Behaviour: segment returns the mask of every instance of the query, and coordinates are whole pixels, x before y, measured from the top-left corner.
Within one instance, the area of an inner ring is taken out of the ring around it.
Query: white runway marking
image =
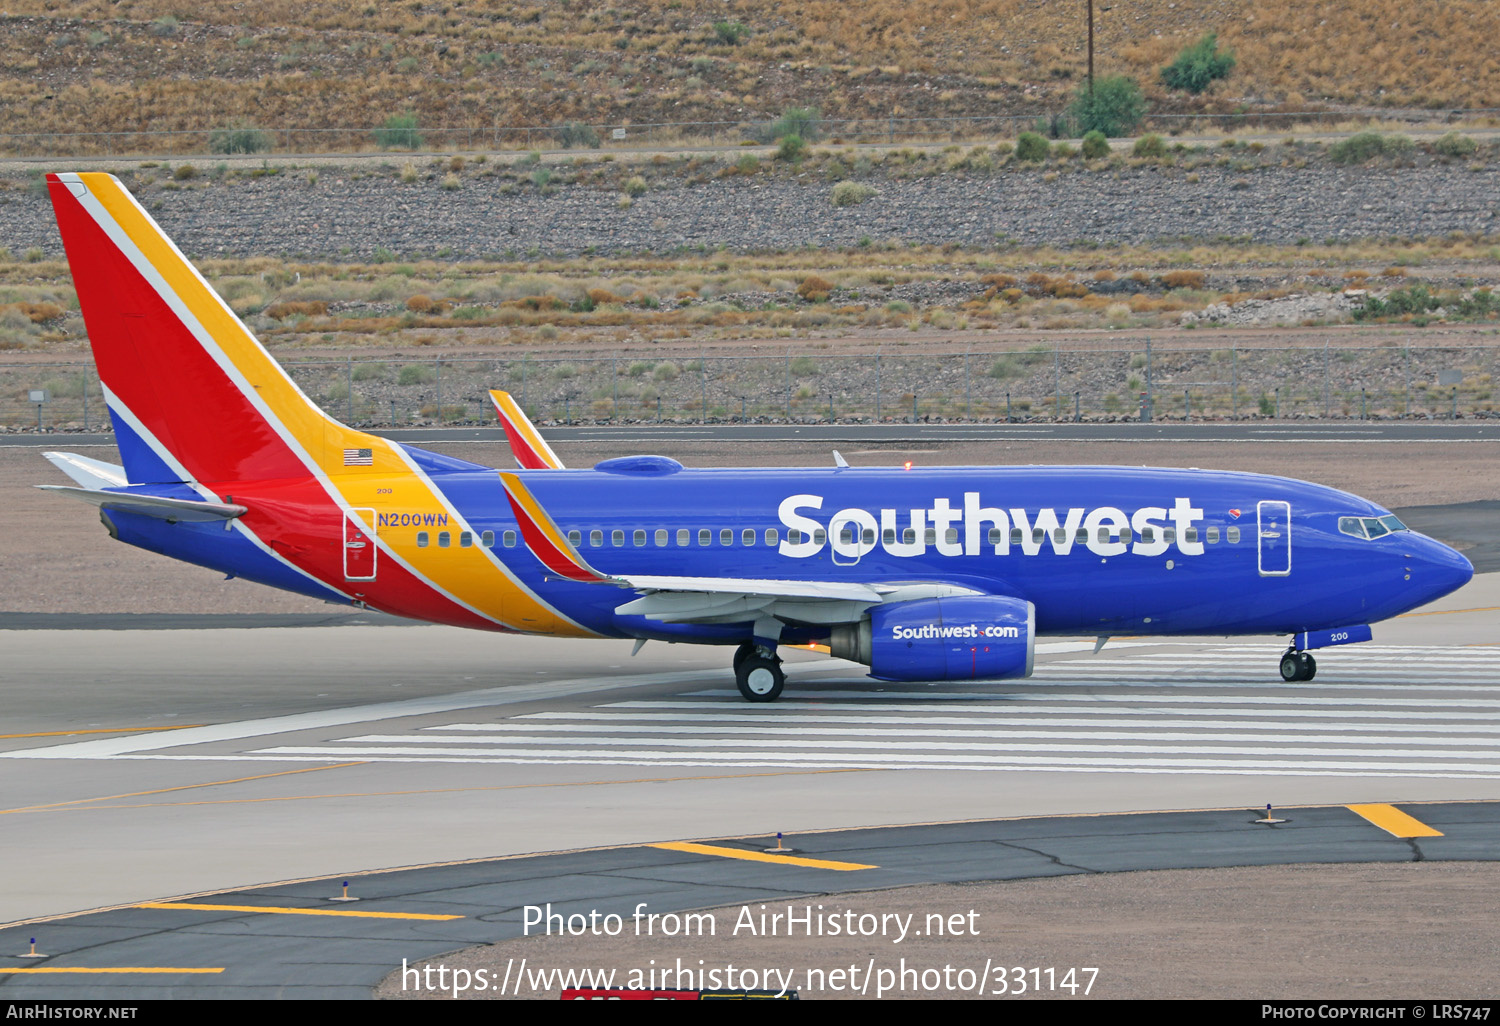
[[[792,684],[781,702],[747,705],[728,687],[514,715],[504,705],[648,683],[702,684],[714,670],[547,683],[215,727],[100,741],[9,753],[9,757],[41,757],[308,762],[347,761],[472,764],[806,770],[840,769],[1170,773],[1500,779],[1500,649],[1473,647],[1366,647],[1320,654],[1319,676],[1314,682],[1289,684],[1275,678],[1276,649],[1256,644],[1190,651],[1186,646],[1083,656],[1078,642],[1059,642],[1050,661],[1031,680],[932,686],[880,684],[850,675]],[[193,750],[201,744],[487,707],[495,713],[381,733],[328,730],[305,741],[224,750]],[[794,677],[846,671],[850,663],[789,664]]]

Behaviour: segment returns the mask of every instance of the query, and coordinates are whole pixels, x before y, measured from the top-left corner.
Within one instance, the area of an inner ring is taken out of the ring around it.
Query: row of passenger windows
[[[669,547],[672,531],[660,527],[652,532],[637,528],[628,533],[634,547],[645,547],[651,539],[656,547]],[[779,529],[768,527],[760,537],[752,527],[738,531],[741,546],[753,547],[761,536],[766,546],[776,546],[779,541]],[[1095,534],[1098,543],[1121,542],[1130,544],[1135,536],[1129,527],[1119,531],[1100,526]],[[715,530],[700,527],[696,532],[696,544],[702,548],[714,544]],[[677,547],[687,547],[693,544],[694,530],[680,527],[675,533]],[[717,531],[719,546],[733,546],[736,539],[736,529],[722,528]],[[626,547],[627,530],[615,529],[609,533],[612,547]],[[605,531],[593,528],[589,533],[589,545],[596,548],[605,546]],[[840,544],[855,545],[856,530],[847,524],[840,532]],[[464,549],[475,545],[475,535],[469,531],[458,532],[458,546]],[[477,537],[480,547],[494,548],[496,532],[484,531]],[[1230,544],[1240,543],[1240,529],[1236,525],[1225,528],[1225,540]],[[1207,544],[1220,543],[1220,528],[1210,525],[1204,532]],[[517,543],[517,533],[507,529],[501,536],[502,547],[513,548]],[[444,531],[437,533],[437,548],[452,548],[452,533]],[[1003,539],[1001,529],[991,526],[987,535],[989,545],[999,545]],[[1186,544],[1200,541],[1200,530],[1191,526],[1182,533]],[[1054,545],[1067,543],[1067,529],[1058,527],[1051,532]],[[794,529],[787,533],[787,541],[798,545],[808,539],[804,532]],[[900,532],[900,543],[910,545],[915,543],[916,533],[909,527]],[[428,531],[418,531],[416,537],[417,548],[426,548],[432,543]],[[944,532],[946,544],[959,544],[959,528],[949,528]],[[1162,528],[1162,541],[1171,545],[1177,540],[1175,527]],[[881,533],[884,544],[897,543],[897,530],[888,527]],[[875,545],[875,530],[866,528],[859,539],[863,545]],[[1033,544],[1040,544],[1047,539],[1047,531],[1035,527],[1031,532]],[[1024,531],[1014,527],[1010,532],[1010,545],[1023,544]],[[1140,531],[1140,540],[1147,544],[1155,542],[1155,530],[1149,527]],[[925,532],[925,545],[937,545],[937,529],[928,527]],[[568,540],[574,547],[582,544],[582,531],[568,530]],[[819,527],[810,537],[815,544],[822,545],[827,539],[825,530]],[[1075,543],[1088,544],[1088,530],[1079,527],[1075,534]]]

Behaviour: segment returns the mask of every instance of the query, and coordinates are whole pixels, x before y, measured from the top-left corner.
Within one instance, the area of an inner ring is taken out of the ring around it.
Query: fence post
[[[1054,389],[1055,393],[1054,402],[1054,420],[1061,420],[1061,412],[1060,367],[1060,356],[1058,347],[1055,343],[1054,348]]]
[[[966,414],[966,419],[972,422],[973,418],[972,411],[971,381],[970,368],[970,354],[967,347],[964,358],[965,378]]]
[[[613,355],[611,359],[612,389],[612,402],[611,421],[618,420],[618,382],[617,355]]]
[[[1148,409],[1153,403],[1154,398],[1153,393],[1153,367],[1150,336],[1146,340],[1146,385],[1147,405]],[[1149,415],[1146,419],[1150,419]]]
[[[1457,414],[1457,389],[1455,386],[1452,391],[1452,409],[1450,419],[1456,420]]]
[[[915,424],[918,422],[918,396],[914,392],[912,402],[912,423]]]
[[[1410,392],[1411,386],[1410,363],[1410,351],[1409,346],[1404,348],[1405,366],[1405,377],[1403,407],[1403,416],[1409,415],[1410,411]]]
[[[1238,421],[1238,415],[1237,363],[1237,349],[1233,346],[1231,347],[1232,383],[1232,419]]]
[[[1281,388],[1278,386],[1275,390],[1275,408],[1274,419],[1280,420],[1281,414]]]
[[[701,407],[701,411],[700,422],[706,426],[707,421],[707,411],[706,364],[706,358],[700,355]]]
[[[442,393],[441,370],[441,357],[435,359],[436,377],[437,407],[437,412],[438,424],[441,426],[444,422],[444,417]]]
[[[1011,400],[1011,395],[1008,390],[1006,393],[1006,423],[1012,423]]]
[[[1185,390],[1184,394],[1185,408],[1185,414],[1184,418],[1185,422],[1189,421],[1191,416],[1190,395],[1190,391]]]
[[[1329,348],[1328,343],[1325,339],[1324,358],[1324,420],[1331,419],[1330,373],[1329,366]]]
[[[346,358],[346,388],[347,392],[346,403],[346,424],[353,424],[352,383],[352,355]]]
[[[1081,418],[1081,391],[1075,391],[1075,411],[1073,419],[1075,423],[1080,422]]]
[[[88,386],[87,371],[85,371],[82,378],[83,417],[85,433],[90,430],[89,418],[88,395]]]
[[[1364,388],[1361,389],[1361,421],[1367,419],[1367,390]]]
[[[834,394],[830,391],[829,398],[829,423],[832,424],[835,422],[834,402]]]
[[[790,365],[791,359],[789,349],[785,356],[785,390],[786,418],[788,425],[792,422],[791,399],[791,376]]]
[[[396,417],[395,406],[396,404],[393,398],[390,402],[390,422],[393,427],[396,426]]]
[[[881,364],[881,357],[878,351],[875,358],[875,385],[876,389],[875,396],[875,421],[878,425],[881,419],[881,380],[880,376]]]

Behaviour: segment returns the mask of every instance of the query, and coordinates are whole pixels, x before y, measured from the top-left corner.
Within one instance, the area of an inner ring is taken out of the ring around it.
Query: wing
[[[499,390],[491,390],[489,394],[494,405],[517,464],[523,469],[564,469],[564,465],[510,394]]]

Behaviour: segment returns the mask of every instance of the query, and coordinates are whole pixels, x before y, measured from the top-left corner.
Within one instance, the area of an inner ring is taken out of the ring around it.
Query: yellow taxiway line
[[[647,845],[654,848],[752,861],[783,864],[840,871],[851,871],[880,868],[872,865],[814,859],[728,847],[708,845],[686,842],[665,842]]]
[[[50,967],[16,968],[0,967],[0,974],[217,974],[225,971],[223,967],[211,968],[207,967]]]
[[[139,904],[133,907],[148,909],[187,910],[321,916],[361,918],[442,921],[462,919],[461,915],[387,912],[265,906],[204,904],[181,902],[152,902]]]
[[[1376,826],[1399,838],[1430,837],[1442,837],[1442,833],[1389,804],[1361,804],[1346,806],[1351,810]]]

